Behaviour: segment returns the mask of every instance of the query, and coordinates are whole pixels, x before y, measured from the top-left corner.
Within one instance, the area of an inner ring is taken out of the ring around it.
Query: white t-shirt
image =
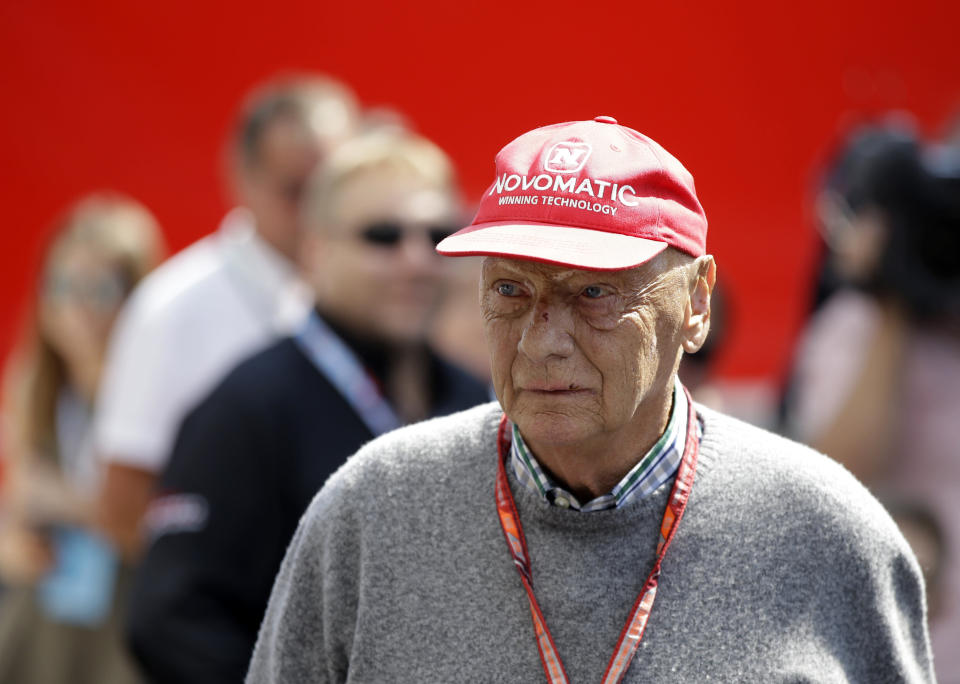
[[[226,216],[219,230],[183,250],[156,269],[134,290],[117,320],[112,336],[98,397],[94,437],[97,452],[104,461],[156,472],[164,469],[182,418],[240,361],[296,327],[308,312],[310,300],[292,265],[256,234],[249,211],[237,208]]]

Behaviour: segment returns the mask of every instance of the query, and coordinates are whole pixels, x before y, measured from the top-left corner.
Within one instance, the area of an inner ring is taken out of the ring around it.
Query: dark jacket
[[[128,620],[130,644],[147,677],[154,682],[199,683],[240,682],[244,677],[276,573],[301,515],[329,475],[373,435],[342,396],[310,362],[293,339],[287,338],[242,363],[183,420],[170,462],[161,479],[160,492],[147,517],[147,531],[153,538],[136,578]],[[486,388],[480,382],[431,354],[432,415],[448,414],[489,400]]]

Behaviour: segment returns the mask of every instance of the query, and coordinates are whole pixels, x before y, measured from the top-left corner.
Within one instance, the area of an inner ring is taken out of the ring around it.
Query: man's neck
[[[286,227],[276,227],[254,217],[255,230],[262,242],[278,255],[282,257],[292,264],[297,262],[299,241],[295,232]]]
[[[387,399],[404,422],[413,422],[427,418],[430,412],[433,371],[429,351],[424,343],[394,344],[381,339],[377,339],[353,329],[348,324],[324,313],[318,306],[317,311],[340,338],[352,349],[366,369],[376,379]]]
[[[420,345],[395,348],[390,356],[385,385],[385,391],[403,421],[410,423],[429,418],[431,398],[430,360],[425,347]]]
[[[534,442],[526,441],[538,462],[550,476],[583,502],[608,494],[653,447],[664,433],[669,423],[673,405],[673,382],[669,391],[659,400],[648,402],[649,406],[640,408],[630,422],[615,432],[605,433],[585,441],[562,445],[539,446]]]

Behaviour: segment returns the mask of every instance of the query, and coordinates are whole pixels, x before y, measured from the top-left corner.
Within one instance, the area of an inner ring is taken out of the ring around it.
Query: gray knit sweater
[[[624,682],[933,682],[920,571],[907,545],[882,507],[840,466],[809,449],[698,406],[704,429],[696,477],[686,514],[663,566],[659,590],[647,630]],[[494,499],[499,406],[492,404],[393,432],[367,445],[330,479],[305,514],[276,581],[248,675],[248,682],[502,682],[537,683],[545,681],[525,595],[499,526]],[[510,480],[530,550],[535,592],[573,684],[599,682],[630,608],[653,562],[668,485],[642,500],[612,511],[581,513],[553,507]]]

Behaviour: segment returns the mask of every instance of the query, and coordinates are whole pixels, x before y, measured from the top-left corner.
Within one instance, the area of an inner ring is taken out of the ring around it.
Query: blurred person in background
[[[791,434],[835,458],[881,495],[922,505],[943,529],[944,559],[932,612],[931,635],[939,681],[960,683],[960,530],[960,454],[957,447],[960,418],[960,155],[956,149],[923,146],[908,132],[898,127],[876,127],[856,132],[835,165],[817,206],[829,252],[820,279],[816,310],[802,336],[785,403],[786,428]]]
[[[896,523],[916,555],[923,572],[928,608],[928,616],[931,621],[936,621],[944,604],[941,597],[943,568],[945,549],[944,531],[938,519],[923,501],[891,498],[880,499]],[[956,672],[944,672],[941,682],[956,681]]]
[[[169,466],[160,480],[160,495],[148,509],[145,528],[151,540],[140,567],[131,602],[130,620],[133,649],[151,681],[207,684],[243,681],[275,575],[300,517],[325,480],[355,450],[375,436],[409,422],[452,413],[488,400],[484,384],[437,356],[425,341],[445,283],[446,269],[433,247],[459,227],[460,211],[452,164],[441,150],[423,138],[394,127],[360,135],[338,147],[308,185],[304,208],[305,228],[301,250],[304,279],[312,284],[317,306],[303,328],[240,364],[187,416],[177,438]]]
[[[6,461],[0,541],[0,572],[8,590],[0,599],[0,681],[22,684],[111,684],[137,681],[134,668],[122,645],[117,583],[129,580],[110,545],[95,532],[95,500],[100,473],[91,442],[91,410],[98,391],[108,335],[120,306],[132,287],[161,259],[162,236],[152,216],[140,204],[119,195],[99,194],[82,199],[67,213],[44,258],[33,314],[19,349],[7,365],[5,377],[3,448]]]
[[[139,524],[150,498],[155,479],[167,462],[178,425],[189,408],[201,399],[241,359],[281,336],[306,314],[310,304],[296,277],[293,261],[298,245],[297,210],[306,177],[339,143],[354,132],[357,110],[354,94],[341,83],[320,75],[277,79],[252,92],[241,111],[228,152],[233,190],[239,207],[228,214],[217,232],[204,238],[166,262],[139,287],[121,315],[111,344],[96,416],[95,448],[107,464],[102,502],[104,527],[128,557],[135,557],[140,539]]]
[[[449,271],[444,297],[430,332],[430,340],[444,356],[466,369],[473,375],[489,383],[491,379],[490,363],[483,335],[482,319],[476,311],[477,287],[481,263],[481,257],[461,259],[445,266]],[[494,397],[491,389],[490,398]]]

